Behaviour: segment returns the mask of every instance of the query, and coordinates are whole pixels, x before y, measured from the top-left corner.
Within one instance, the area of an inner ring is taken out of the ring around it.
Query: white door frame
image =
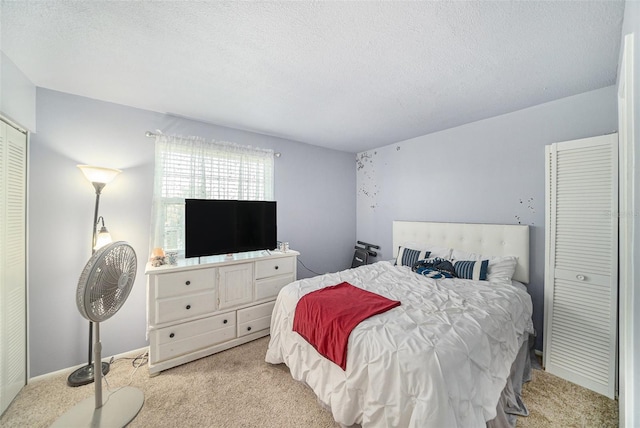
[[[634,338],[637,333],[633,330],[635,319],[633,310],[635,277],[633,248],[634,244],[634,222],[635,218],[634,183],[635,136],[634,131],[634,33],[625,35],[620,74],[618,93],[619,141],[619,178],[620,182],[619,193],[619,255],[620,259],[619,286],[619,382],[619,419],[620,427],[635,427],[634,416],[635,382],[634,357]]]
[[[0,114],[0,121],[5,131],[2,138],[6,138],[5,142],[8,148],[11,144],[20,145],[20,150],[24,149],[24,199],[24,244],[24,253],[21,268],[25,270],[19,273],[16,268],[17,262],[15,262],[9,270],[9,281],[15,281],[16,277],[20,278],[20,282],[6,283],[7,277],[3,278],[2,291],[3,311],[8,309],[5,305],[14,306],[16,302],[20,302],[23,307],[19,314],[20,316],[16,322],[15,311],[10,317],[3,313],[4,318],[0,322],[2,326],[2,333],[6,333],[5,329],[9,327],[15,328],[14,320],[20,327],[24,326],[24,331],[17,332],[13,329],[14,337],[8,341],[4,340],[0,350],[3,362],[0,368],[3,372],[1,378],[4,383],[0,386],[0,415],[4,413],[10,404],[27,382],[29,374],[28,321],[28,273],[27,256],[28,252],[27,231],[28,213],[27,209],[29,132]],[[20,341],[24,347],[21,351],[16,351],[15,341]],[[14,364],[19,361],[25,365],[20,369]],[[13,300],[17,296],[21,297],[20,301]],[[20,286],[20,293],[15,293],[19,290],[15,287]],[[11,162],[4,160],[6,166]],[[7,227],[5,222],[1,227]],[[3,268],[7,267],[3,263]]]

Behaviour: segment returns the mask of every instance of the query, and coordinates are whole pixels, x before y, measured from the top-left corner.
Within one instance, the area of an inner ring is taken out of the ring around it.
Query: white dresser
[[[147,327],[150,344],[149,349],[149,373],[152,374],[251,341],[269,334],[271,315],[277,295],[281,288],[296,279],[296,265],[298,252],[290,250],[286,252],[260,252],[242,253],[231,256],[213,256],[179,261],[178,266],[152,267],[149,263],[146,268],[147,280]]]

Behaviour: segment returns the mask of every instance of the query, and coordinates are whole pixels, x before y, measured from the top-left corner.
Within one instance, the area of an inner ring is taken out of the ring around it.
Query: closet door
[[[0,407],[0,414],[4,412],[26,382],[26,160],[27,152],[26,135],[0,120]]]
[[[546,370],[553,374],[612,398],[615,394],[617,362],[617,324],[618,184],[617,133],[604,136],[554,144],[546,147],[546,250],[545,283],[544,363]]]

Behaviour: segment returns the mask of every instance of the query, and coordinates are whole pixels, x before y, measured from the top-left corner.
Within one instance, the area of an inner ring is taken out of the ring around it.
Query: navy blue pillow
[[[424,267],[418,267],[415,271],[415,273],[428,277],[436,279],[449,278],[454,278],[454,275],[446,271],[441,271],[434,268]]]
[[[412,270],[418,274],[432,278],[440,279],[441,278],[452,278],[456,277],[454,267],[449,260],[438,258],[431,259],[420,260],[412,266]]]
[[[429,257],[430,253],[429,251],[412,249],[405,247],[399,247],[398,255],[396,261],[396,265],[408,266],[412,267],[417,261]]]
[[[459,278],[477,280],[487,280],[488,260],[483,260],[481,261],[456,261],[454,264],[455,273]]]

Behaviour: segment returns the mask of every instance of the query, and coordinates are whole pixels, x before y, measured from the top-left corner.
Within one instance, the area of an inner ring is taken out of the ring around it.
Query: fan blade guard
[[[114,315],[122,306],[129,295],[136,277],[137,265],[137,258],[134,250],[129,244],[123,241],[117,241],[101,248],[95,252],[85,266],[78,282],[76,297],[77,307],[82,316],[92,322],[102,322]]]

